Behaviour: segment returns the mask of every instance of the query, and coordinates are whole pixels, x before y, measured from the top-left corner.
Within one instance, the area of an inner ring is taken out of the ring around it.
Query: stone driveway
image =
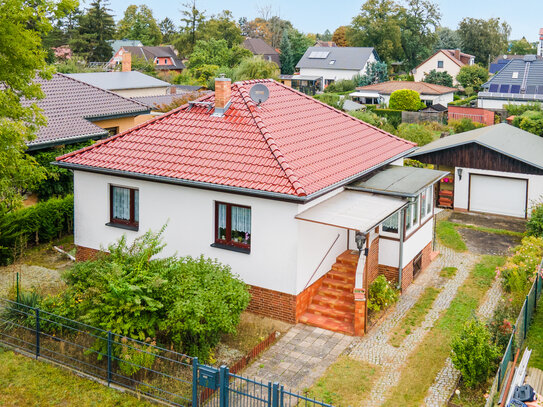
[[[287,332],[284,336],[249,367],[243,372],[243,376],[266,382],[278,382],[294,392],[301,392],[312,385],[351,343],[354,339],[352,337],[326,330],[301,324],[297,324]]]

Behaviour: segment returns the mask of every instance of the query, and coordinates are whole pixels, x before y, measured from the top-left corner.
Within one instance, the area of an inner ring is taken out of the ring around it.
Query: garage
[[[528,180],[524,179],[474,174],[470,174],[469,193],[469,211],[483,212],[502,215],[526,218]]]

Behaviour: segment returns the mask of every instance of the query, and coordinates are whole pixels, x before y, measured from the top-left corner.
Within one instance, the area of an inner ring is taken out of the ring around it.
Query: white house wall
[[[485,170],[467,168],[463,168],[462,179],[460,180],[458,176],[457,167],[455,171],[454,198],[454,209],[468,209],[469,183],[470,174],[493,175],[493,176],[519,178],[528,180],[528,216],[536,202],[542,202],[543,198],[543,176],[539,175],[533,175],[517,173],[504,172]]]
[[[329,69],[303,68],[300,68],[300,75],[307,76],[314,76],[323,77],[324,81],[329,80],[337,81],[342,80],[349,80],[353,78],[357,74],[361,75],[365,73],[365,69],[361,70],[351,70]]]
[[[524,105],[530,103],[539,102],[539,101],[532,99],[515,100],[495,99],[477,98],[477,107],[482,108],[489,109],[500,110],[504,109],[504,105],[510,104],[515,105]]]
[[[458,84],[456,77],[460,71],[461,67],[448,57],[444,53],[440,52],[429,59],[419,67],[414,70],[414,80],[419,82],[424,80],[425,76],[431,71],[435,69],[438,72],[446,72],[450,74],[453,78],[453,86]],[[438,61],[443,61],[443,68],[438,68]]]
[[[398,268],[399,266],[399,241],[382,238],[379,241],[379,264],[382,265]]]
[[[169,255],[176,252],[181,256],[189,255],[216,258],[222,263],[230,265],[233,272],[238,274],[246,283],[290,294],[296,294],[296,271],[298,244],[298,225],[299,221],[295,220],[297,205],[292,203],[167,184],[102,175],[79,171],[74,171],[75,217],[75,243],[81,246],[97,249],[115,241],[125,234],[130,242],[150,229],[157,231],[167,222],[169,223],[163,237],[168,244],[163,253]],[[215,215],[214,204],[216,200],[237,204],[251,206],[252,214],[252,242],[250,255],[218,248],[210,247],[214,240]],[[109,220],[109,184],[139,188],[140,210],[140,222],[139,233],[105,225]]]

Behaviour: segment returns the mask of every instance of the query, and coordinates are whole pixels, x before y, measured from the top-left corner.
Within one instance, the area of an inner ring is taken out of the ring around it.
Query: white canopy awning
[[[350,92],[349,96],[354,97],[370,97],[375,98],[379,97],[379,93],[376,91],[356,91],[351,93]]]
[[[344,191],[332,197],[297,215],[296,219],[363,232],[368,232],[381,223],[392,214],[408,204],[408,202],[400,198],[357,191]]]

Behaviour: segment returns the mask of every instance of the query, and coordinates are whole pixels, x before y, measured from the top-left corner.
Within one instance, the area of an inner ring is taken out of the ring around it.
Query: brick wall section
[[[476,108],[460,106],[448,106],[448,119],[460,120],[463,118],[468,118],[472,121],[485,124],[487,126],[494,125],[494,118],[495,112],[481,108]]]
[[[355,336],[364,336],[366,328],[366,310],[367,300],[355,300],[354,323],[354,332]]]
[[[76,246],[76,261],[85,261],[90,260],[96,257],[101,251],[99,250],[94,249],[81,246]]]
[[[377,236],[371,243],[369,247],[368,255],[366,261],[366,268],[368,279],[368,286],[372,283],[379,274],[379,265],[378,261],[379,249],[379,236]]]
[[[265,316],[285,321],[291,323],[296,323],[296,297],[297,296],[255,286],[250,286],[251,300],[247,310],[254,313]]]
[[[406,266],[405,266],[402,272],[402,281],[401,288],[403,292],[413,281],[413,263],[412,261]]]
[[[383,265],[379,265],[378,269],[379,271],[379,275],[384,275],[388,281],[391,281],[396,283],[398,282],[399,274],[398,268],[396,267],[387,266]]]
[[[314,296],[319,290],[326,275],[324,275],[301,293],[297,295],[296,300],[296,322],[298,322],[299,318],[304,314],[308,307],[311,303]]]

